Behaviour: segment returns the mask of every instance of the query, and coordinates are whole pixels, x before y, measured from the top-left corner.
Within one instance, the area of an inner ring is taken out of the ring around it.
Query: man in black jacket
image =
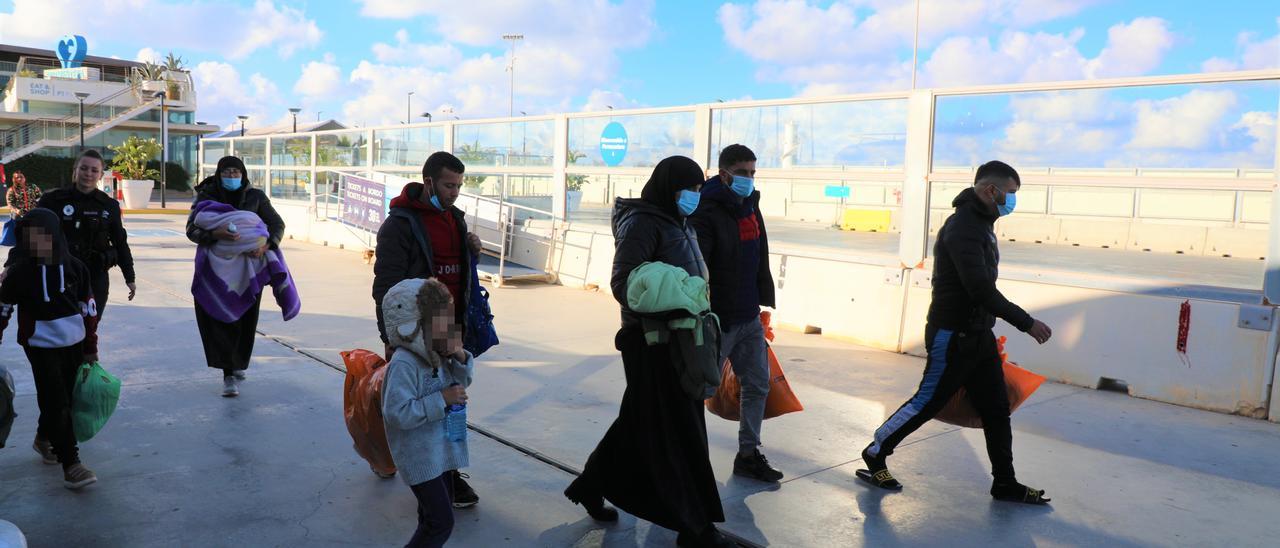
[[[709,285],[712,310],[720,319],[723,331],[720,356],[729,359],[741,386],[739,448],[734,464],[734,474],[766,482],[779,482],[784,474],[771,467],[759,448],[766,401],[769,391],[770,371],[763,328],[760,319],[761,306],[775,307],[775,290],[768,257],[768,242],[763,217],[759,210],[760,192],[754,189],[756,157],[750,149],[740,144],[732,144],[720,152],[718,174],[702,184],[700,205],[688,221],[696,230],[701,251],[710,271]]]
[[[471,257],[481,252],[481,243],[477,235],[467,232],[465,213],[454,205],[460,193],[465,165],[451,153],[441,151],[432,154],[423,165],[423,183],[409,183],[391,203],[391,211],[378,231],[372,295],[375,303],[378,330],[385,346],[387,342],[381,301],[389,289],[405,279],[436,278],[447,286],[454,300],[455,318],[460,329],[465,329],[465,316],[471,283]],[[453,481],[454,508],[470,507],[478,503],[478,496],[457,471],[450,471]],[[386,359],[390,359],[391,349],[386,347]]]
[[[859,477],[878,487],[894,490],[903,488],[888,470],[885,460],[905,437],[936,415],[962,386],[981,417],[994,479],[990,494],[999,500],[1037,504],[1049,503],[1043,491],[1018,484],[1013,468],[1009,402],[996,340],[992,330],[997,316],[1044,344],[1052,335],[1050,328],[1004,297],[997,288],[999,253],[993,227],[995,220],[1013,212],[1021,180],[1015,170],[1004,162],[992,161],[977,168],[974,187],[962,191],[952,203],[956,210],[939,232],[934,250],[933,291],[926,327],[927,363],[918,391],[876,430],[873,441],[861,454],[869,469],[857,471]]]

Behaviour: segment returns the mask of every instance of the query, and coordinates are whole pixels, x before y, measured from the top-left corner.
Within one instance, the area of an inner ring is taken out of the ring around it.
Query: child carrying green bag
[[[46,464],[62,464],[65,488],[79,489],[97,481],[96,475],[80,462],[76,439],[90,438],[111,413],[101,413],[105,402],[104,378],[114,381],[114,397],[109,398],[112,410],[119,392],[119,382],[102,373],[96,364],[88,366],[88,374],[79,382],[81,364],[96,362],[96,329],[98,314],[90,285],[89,271],[83,263],[71,256],[61,230],[59,216],[50,210],[37,207],[18,220],[18,242],[9,259],[9,265],[0,276],[0,303],[17,306],[18,326],[17,338],[31,364],[40,412],[34,448]],[[81,434],[73,424],[73,404],[78,386],[83,400],[89,404],[90,429]],[[1,323],[13,307],[4,307],[0,312]]]

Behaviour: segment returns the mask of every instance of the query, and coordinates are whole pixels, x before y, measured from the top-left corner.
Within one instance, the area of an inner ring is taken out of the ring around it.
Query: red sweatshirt
[[[391,207],[407,207],[417,212],[425,229],[425,233],[432,251],[432,259],[435,269],[434,276],[447,286],[456,303],[460,302],[464,292],[462,281],[463,242],[453,213],[449,210],[441,211],[431,205],[408,196],[407,190],[392,200]]]

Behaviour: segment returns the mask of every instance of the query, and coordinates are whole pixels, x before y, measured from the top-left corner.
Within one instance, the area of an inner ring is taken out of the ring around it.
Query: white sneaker
[[[234,397],[238,396],[238,380],[233,376],[224,377],[224,389],[222,393],[222,397]]]
[[[245,380],[246,376],[246,372],[243,368],[239,370],[232,370],[232,374],[236,379],[241,381]]]

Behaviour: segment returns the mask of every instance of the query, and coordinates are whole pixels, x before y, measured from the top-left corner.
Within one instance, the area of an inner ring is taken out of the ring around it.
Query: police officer
[[[136,291],[134,264],[123,226],[119,202],[96,187],[103,174],[105,163],[100,153],[92,149],[86,149],[77,159],[72,177],[73,185],[48,192],[39,200],[37,207],[49,209],[59,215],[71,254],[86,264],[92,277],[90,283],[97,306],[100,320],[108,300],[109,286],[108,270],[116,266],[120,267],[129,291],[128,299],[133,301]]]

